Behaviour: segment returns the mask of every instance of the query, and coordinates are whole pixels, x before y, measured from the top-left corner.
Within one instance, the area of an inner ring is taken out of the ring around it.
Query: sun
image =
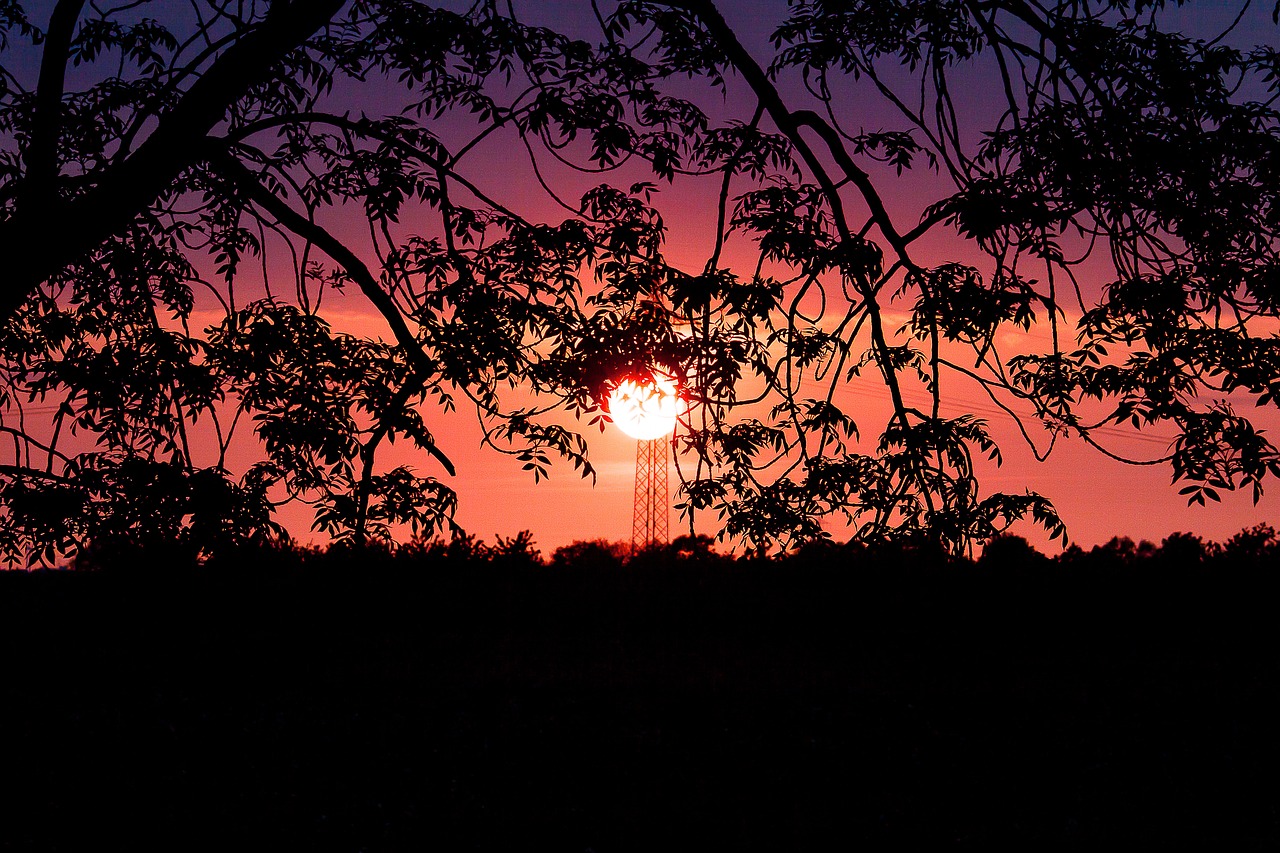
[[[608,400],[608,411],[614,424],[626,434],[639,440],[652,440],[671,433],[674,429],[678,414],[678,396],[675,384],[668,378],[658,375],[649,383],[639,383],[633,380],[624,380],[611,393]]]

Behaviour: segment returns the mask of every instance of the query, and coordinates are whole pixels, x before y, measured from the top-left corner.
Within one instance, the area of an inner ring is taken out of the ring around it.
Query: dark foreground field
[[[1186,564],[1128,556],[1062,565],[1009,559],[983,565],[943,565],[915,554],[834,553],[786,564],[659,558],[631,565],[534,566],[523,561],[345,558],[244,560],[182,577],[121,572],[0,575],[0,771],[9,790],[0,802],[0,850],[168,849],[597,851],[882,849],[907,845],[984,850],[1004,840],[1045,847],[1219,845],[1231,850],[1274,850],[1280,838],[1280,672],[1275,565],[1267,560]]]

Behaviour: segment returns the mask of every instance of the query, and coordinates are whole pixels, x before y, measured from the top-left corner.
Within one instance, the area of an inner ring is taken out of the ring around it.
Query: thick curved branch
[[[23,208],[47,204],[52,198],[58,171],[57,153],[61,126],[62,99],[65,87],[66,66],[76,23],[85,0],[59,0],[51,15],[42,56],[35,99],[33,123],[30,139],[22,157],[27,169],[20,193]]]
[[[869,175],[856,164],[845,147],[837,130],[811,110],[800,110],[790,113],[796,128],[807,127],[822,139],[836,163],[859,191],[868,207],[874,221],[896,253],[908,269],[918,268],[910,259],[908,242],[897,230]]]
[[[264,118],[245,125],[228,134],[226,138],[233,142],[239,142],[265,130],[299,124],[316,123],[325,124],[341,129],[359,137],[373,139],[390,147],[396,148],[430,166],[434,169],[450,176],[484,204],[514,219],[523,219],[514,212],[487,194],[456,169],[460,154],[453,154],[445,161],[395,135],[377,131],[370,123],[354,120],[344,115],[315,111],[307,111]]]
[[[820,137],[839,167],[860,192],[877,225],[895,251],[910,266],[907,244],[897,230],[868,174],[855,163],[844,147],[837,131],[811,111],[793,111],[788,108],[766,72],[741,42],[721,13],[710,0],[680,0],[670,5],[683,8],[697,15],[743,77],[779,129],[792,141],[828,196],[834,199],[839,193],[814,151],[803,138],[799,129],[808,127]],[[843,237],[848,237],[849,227],[838,207],[833,209]]]
[[[688,10],[698,16],[746,80],[773,121],[795,146],[819,183],[828,202],[842,240],[850,240],[853,236],[844,213],[838,187],[800,131],[801,127],[821,126],[827,132],[818,131],[830,147],[827,134],[833,137],[837,162],[863,194],[875,220],[905,265],[911,266],[906,243],[893,225],[868,176],[850,158],[837,133],[812,112],[793,113],[786,105],[779,92],[760,65],[741,43],[720,12],[710,0],[683,0],[670,5]],[[896,414],[904,428],[910,428],[897,377],[888,357],[889,351],[880,309],[873,292],[860,294],[870,316],[873,344],[881,358],[881,369],[891,396]]]
[[[312,0],[290,3],[276,1],[263,22],[223,53],[191,87],[179,103],[160,117],[154,131],[129,158],[102,171],[97,186],[69,202],[50,194],[38,208],[19,212],[0,225],[0,256],[7,260],[0,292],[0,321],[10,318],[40,284],[98,247],[104,240],[124,229],[165,191],[184,170],[191,167],[209,131],[222,121],[233,104],[269,76],[281,59],[301,45],[340,10],[344,0]]]
[[[256,175],[228,153],[220,152],[208,158],[219,173],[231,180],[252,201],[290,231],[320,248],[344,269],[386,321],[413,370],[415,379],[421,389],[437,371],[434,364],[424,352],[392,299],[382,288],[365,263],[350,249],[321,226],[296,211],[260,183]],[[436,446],[429,445],[425,448],[452,475],[456,474],[455,466]]]

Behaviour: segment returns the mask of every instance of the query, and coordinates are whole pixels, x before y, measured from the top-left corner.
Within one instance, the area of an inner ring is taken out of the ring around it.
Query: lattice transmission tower
[[[668,463],[670,440],[665,438],[638,440],[637,449],[632,538],[631,546],[633,554],[651,544],[663,544],[668,541],[670,504],[668,481]]]

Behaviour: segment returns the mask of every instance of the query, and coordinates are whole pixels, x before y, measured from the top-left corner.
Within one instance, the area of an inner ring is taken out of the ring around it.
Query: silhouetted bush
[[[1218,551],[1218,546],[1212,543],[1207,543],[1199,536],[1185,532],[1171,534],[1162,541],[1158,550],[1154,556],[1166,566],[1187,569],[1199,566]]]
[[[985,544],[980,561],[984,565],[1002,568],[1023,569],[1032,569],[1043,568],[1049,564],[1050,559],[1034,548],[1025,538],[1010,534],[1005,534],[991,539]]]
[[[1229,538],[1222,546],[1222,553],[1228,560],[1255,563],[1274,560],[1280,556],[1280,537],[1270,525],[1263,523],[1251,528],[1243,530]]]
[[[509,538],[499,536],[495,537],[495,545],[489,549],[488,558],[491,562],[499,562],[512,567],[529,567],[543,565],[540,549],[536,548],[532,531],[524,530]]]
[[[628,557],[630,549],[625,543],[597,539],[576,541],[566,546],[562,546],[554,551],[551,558],[551,565],[560,568],[571,566],[602,570],[619,569]]]

